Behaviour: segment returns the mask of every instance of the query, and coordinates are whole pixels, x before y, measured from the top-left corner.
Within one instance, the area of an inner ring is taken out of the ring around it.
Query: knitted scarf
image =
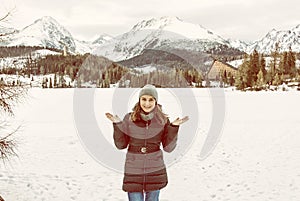
[[[154,110],[152,111],[151,112],[146,114],[142,112],[140,114],[141,118],[145,121],[148,121],[153,119],[154,115]]]

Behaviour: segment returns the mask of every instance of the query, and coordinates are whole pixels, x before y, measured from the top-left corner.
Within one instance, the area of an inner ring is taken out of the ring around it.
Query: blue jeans
[[[159,196],[160,190],[155,190],[157,191],[144,192],[146,193],[140,192],[128,192],[128,195],[129,201],[144,201],[144,193],[145,195],[145,201],[159,201]]]

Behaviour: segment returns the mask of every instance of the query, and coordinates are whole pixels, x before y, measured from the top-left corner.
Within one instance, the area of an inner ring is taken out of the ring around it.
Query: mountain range
[[[168,17],[155,18],[148,20],[144,20],[136,24],[131,30],[116,37],[113,37],[106,34],[100,35],[96,40],[90,41],[81,41],[73,37],[71,33],[53,18],[46,16],[35,21],[31,24],[20,30],[13,30],[13,34],[6,36],[0,43],[1,46],[37,46],[53,48],[60,50],[67,48],[70,53],[91,53],[104,56],[114,61],[120,61],[129,59],[141,54],[145,49],[155,49],[169,51],[176,49],[181,49],[186,51],[199,52],[214,54],[238,55],[244,52],[250,53],[255,49],[262,53],[269,54],[274,48],[276,42],[279,42],[281,51],[286,51],[291,47],[293,51],[300,52],[300,25],[286,31],[278,31],[274,29],[269,32],[262,38],[251,43],[247,43],[240,40],[236,40],[226,39],[201,25],[185,22],[177,17]],[[0,29],[0,33],[5,32]]]

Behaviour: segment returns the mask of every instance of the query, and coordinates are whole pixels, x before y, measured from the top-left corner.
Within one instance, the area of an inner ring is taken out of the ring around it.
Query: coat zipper
[[[143,190],[145,190],[145,187],[146,183],[145,185],[146,181],[146,163],[145,165],[146,161],[146,156],[147,156],[145,152],[144,157],[145,157],[144,162],[143,173],[144,171],[143,180]],[[148,120],[146,123],[146,131],[145,135],[149,134],[148,133],[148,127],[149,129],[148,124]],[[145,148],[147,144],[146,140],[146,137],[145,137],[144,142],[144,146]]]

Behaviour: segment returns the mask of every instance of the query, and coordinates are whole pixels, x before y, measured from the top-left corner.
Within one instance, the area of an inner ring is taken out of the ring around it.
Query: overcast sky
[[[258,40],[267,34],[271,29],[282,30],[286,30],[291,29],[300,24],[300,0],[186,0],[182,1],[178,0],[76,0],[0,0],[0,11],[1,16],[6,11],[14,7],[15,9],[9,23],[16,28],[20,29],[32,23],[37,19],[43,16],[51,16],[70,31],[73,36],[79,39],[90,40],[98,35],[105,33],[114,36],[127,32],[136,24],[141,21],[164,16],[176,16],[184,21],[200,25],[225,38],[239,39],[247,41]]]

